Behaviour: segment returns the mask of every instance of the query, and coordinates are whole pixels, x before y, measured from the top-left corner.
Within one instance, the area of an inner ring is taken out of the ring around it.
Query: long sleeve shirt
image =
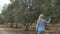
[[[37,20],[36,30],[41,31],[45,31],[45,25],[43,24],[48,23],[52,20],[50,19],[47,21],[44,19],[40,20]]]

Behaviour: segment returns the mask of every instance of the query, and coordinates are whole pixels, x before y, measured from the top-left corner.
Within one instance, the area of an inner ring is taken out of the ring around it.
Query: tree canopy
[[[52,19],[52,21],[53,23],[58,22],[60,21],[59,17],[60,17],[59,13],[60,15],[60,9],[59,11],[60,7],[60,1],[59,3],[60,0],[32,0],[30,1],[26,0],[28,1],[24,0],[10,0],[11,2],[12,3],[8,5],[6,9],[6,5],[5,7],[2,11],[2,13],[1,14],[5,17],[3,17],[5,21],[5,22],[16,23],[22,23],[25,27],[26,25],[26,29],[29,25],[31,25],[37,20],[39,15],[42,13],[47,17],[45,18],[51,17]],[[29,9],[28,7],[29,5]]]

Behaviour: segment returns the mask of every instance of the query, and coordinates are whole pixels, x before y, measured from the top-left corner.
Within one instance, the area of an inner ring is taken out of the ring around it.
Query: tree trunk
[[[10,27],[13,27],[13,23],[12,22]]]
[[[16,22],[16,28],[18,28],[18,24]]]
[[[26,27],[26,31],[30,30],[28,28],[28,24]]]

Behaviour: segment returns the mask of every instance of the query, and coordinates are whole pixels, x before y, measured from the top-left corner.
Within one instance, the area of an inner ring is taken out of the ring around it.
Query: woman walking
[[[41,13],[37,21],[36,29],[38,32],[38,34],[45,34],[45,25],[43,24],[48,23],[49,23],[51,19],[49,17],[49,20],[47,22],[45,18],[44,20],[44,15],[42,14]]]

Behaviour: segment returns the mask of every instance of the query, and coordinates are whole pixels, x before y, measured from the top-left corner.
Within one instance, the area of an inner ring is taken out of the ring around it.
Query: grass
[[[31,24],[33,25],[29,26],[29,31],[25,31],[25,27],[23,26],[22,28],[22,24],[20,28],[0,28],[1,29],[3,29],[9,31],[17,31],[17,30],[21,32],[21,34],[37,34],[37,32],[35,28],[36,24]],[[44,31],[47,33],[45,34],[50,34],[48,33],[53,34],[57,34],[57,32],[58,32],[56,28],[58,27],[54,27],[58,25],[57,23],[57,25],[49,24],[48,25],[49,30]],[[59,25],[60,25],[60,24],[59,23]],[[59,30],[60,30],[60,29],[59,28]]]

